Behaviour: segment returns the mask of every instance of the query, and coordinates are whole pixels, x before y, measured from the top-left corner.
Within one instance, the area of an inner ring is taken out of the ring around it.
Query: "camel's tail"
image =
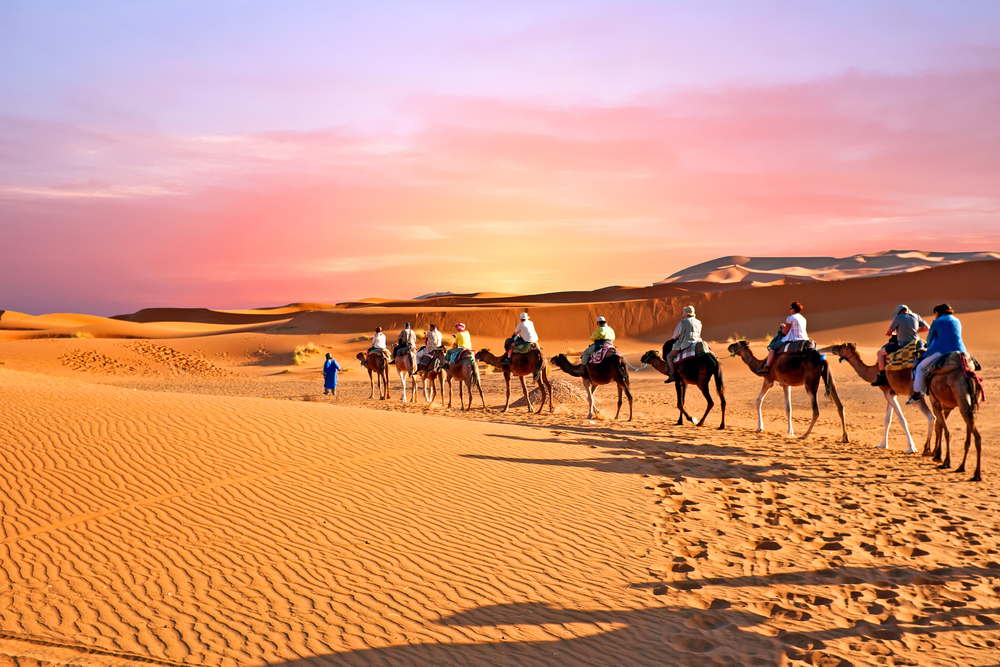
[[[716,358],[716,367],[714,372],[715,384],[717,393],[720,397],[724,397],[724,390],[722,365]]]
[[[829,397],[831,393],[835,388],[835,383],[831,371],[829,363],[825,357],[822,357],[822,378],[824,383],[825,395]]]
[[[973,414],[977,413],[980,401],[985,402],[985,394],[982,381],[973,369],[967,362],[965,354],[961,356],[963,369],[971,387],[971,407]]]

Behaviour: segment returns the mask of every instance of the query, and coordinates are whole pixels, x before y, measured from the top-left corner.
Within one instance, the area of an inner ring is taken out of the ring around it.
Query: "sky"
[[[687,266],[725,255],[847,255],[901,248],[940,251],[1000,250],[1000,2],[898,1],[781,2],[732,0],[629,2],[252,2],[248,1],[48,2],[0,0],[0,309],[113,315],[156,306],[237,308],[305,301],[338,302],[374,296],[407,298],[433,291],[523,293],[651,284]]]

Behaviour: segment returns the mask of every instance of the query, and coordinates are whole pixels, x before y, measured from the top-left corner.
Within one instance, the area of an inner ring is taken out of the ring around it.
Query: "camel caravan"
[[[922,454],[940,462],[939,468],[951,468],[950,433],[945,420],[956,409],[967,425],[964,453],[956,472],[964,472],[972,441],[976,447],[976,469],[971,481],[981,480],[981,437],[975,422],[979,403],[984,397],[979,364],[966,350],[961,335],[961,324],[947,303],[934,307],[935,319],[930,325],[904,305],[897,306],[886,334],[890,341],[877,352],[875,364],[867,365],[852,342],[832,345],[824,350],[852,367],[859,376],[883,393],[886,401],[885,430],[878,448],[886,450],[893,416],[901,426],[907,442],[907,455],[918,451],[897,397],[902,396],[926,418],[927,431]],[[367,353],[357,355],[369,374],[372,399],[377,385],[381,401],[389,397],[389,367],[394,366],[401,382],[401,401],[416,401],[418,375],[426,403],[433,404],[439,392],[444,406],[444,381],[448,383],[448,407],[452,407],[452,382],[459,383],[460,410],[472,409],[474,388],[478,390],[483,410],[487,410],[477,361],[503,373],[506,389],[503,413],[510,409],[512,376],[519,379],[528,412],[541,413],[547,402],[551,413],[554,409],[548,364],[538,343],[538,335],[528,314],[523,312],[501,355],[494,355],[487,347],[473,353],[470,333],[462,322],[455,325],[454,343],[448,349],[438,328],[432,323],[419,350],[416,334],[407,322],[390,354],[380,326]],[[844,406],[837,392],[828,355],[808,336],[802,303],[791,302],[788,316],[768,345],[765,359],[755,356],[747,339],[739,340],[727,346],[731,357],[738,357],[764,382],[754,402],[758,433],[764,430],[762,402],[775,383],[782,388],[789,437],[794,435],[791,408],[791,388],[802,386],[811,400],[812,420],[800,438],[807,439],[819,419],[819,385],[836,407],[842,429],[841,442],[849,443]],[[726,399],[721,362],[701,335],[702,326],[692,306],[686,306],[671,336],[659,351],[650,349],[640,360],[667,377],[666,382],[676,387],[679,426],[687,421],[703,427],[716,404],[710,389],[714,383],[721,415],[718,428],[725,429]],[[581,379],[588,400],[588,419],[595,418],[595,388],[614,383],[619,394],[614,420],[620,418],[624,399],[628,400],[630,422],[633,404],[628,362],[615,345],[615,333],[604,317],[600,318],[578,365],[562,353],[552,357],[550,363],[569,375]],[[696,386],[706,400],[706,410],[697,421],[684,409],[687,386]],[[526,384],[529,376],[538,389],[539,403],[536,410]],[[919,336],[927,332],[926,343]]]

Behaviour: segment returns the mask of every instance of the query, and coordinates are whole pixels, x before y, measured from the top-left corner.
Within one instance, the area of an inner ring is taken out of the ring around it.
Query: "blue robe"
[[[337,372],[341,370],[341,368],[335,359],[328,359],[324,365],[323,370],[325,377],[324,389],[331,390],[335,390],[337,386]]]

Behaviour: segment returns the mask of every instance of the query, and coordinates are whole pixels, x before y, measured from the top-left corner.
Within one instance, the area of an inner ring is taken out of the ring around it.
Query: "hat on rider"
[[[597,319],[597,323],[599,324],[603,324],[606,323],[606,319],[602,316],[599,316]]]
[[[527,320],[529,319],[529,315],[525,312],[524,312],[520,314],[519,319],[522,321]]]
[[[692,316],[692,318],[695,314],[695,309],[694,307],[689,305],[684,307],[683,312],[684,316]]]
[[[456,330],[461,331],[465,331],[467,326],[463,323],[459,323],[455,325]]]
[[[938,315],[953,314],[954,310],[947,303],[943,303],[934,307],[933,312]]]
[[[375,330],[376,333],[381,333],[382,331],[382,327],[378,326],[377,326]]]
[[[909,311],[909,309],[907,305],[901,304],[896,307],[896,308],[893,315],[897,315],[901,313]]]

